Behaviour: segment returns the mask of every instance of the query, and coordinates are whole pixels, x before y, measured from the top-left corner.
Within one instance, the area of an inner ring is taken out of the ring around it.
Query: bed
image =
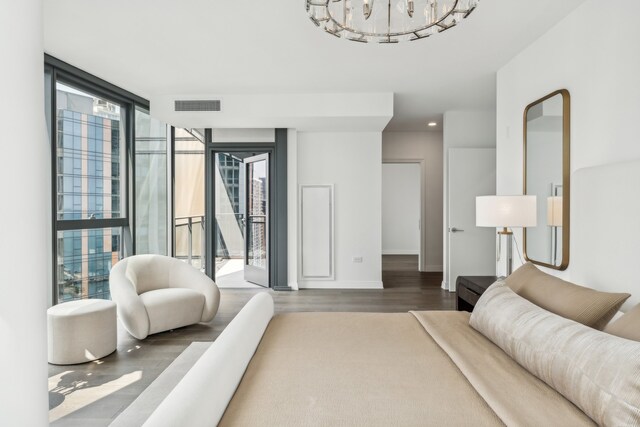
[[[392,314],[332,313],[304,313],[276,315],[268,326],[263,339],[221,421],[220,426],[257,425],[283,426],[322,425],[332,426],[449,425],[463,426],[534,425],[593,425],[589,418],[545,384],[525,371],[497,347],[469,326],[469,313],[436,311]]]
[[[640,425],[640,342],[611,335],[593,328],[604,316],[610,318],[630,294],[596,292],[566,282],[567,290],[583,307],[570,306],[563,318],[518,295],[505,281],[498,281],[484,293],[473,312],[427,311],[389,314],[373,313],[290,313],[274,315],[274,304],[270,295],[264,292],[253,297],[146,422],[145,426],[408,426],[433,425],[480,426],[591,426],[595,425],[626,426]],[[543,281],[530,275],[543,274],[530,264],[513,273],[544,287]]]
[[[640,425],[640,338],[608,334],[606,325],[623,303],[626,311],[640,299],[622,292],[637,275],[638,263],[634,260],[640,248],[640,222],[635,221],[632,235],[621,237],[608,232],[602,218],[602,206],[593,192],[600,188],[609,194],[614,182],[639,182],[640,162],[636,161],[617,167],[610,166],[577,171],[573,179],[579,215],[573,218],[576,239],[573,276],[607,292],[601,293],[569,284],[560,292],[561,279],[538,276],[536,268],[526,264],[512,283],[496,283],[481,298],[472,315],[464,312],[352,313],[290,313],[274,315],[273,299],[266,293],[258,294],[250,301],[148,419],[144,426],[407,426],[430,425],[483,426],[579,426],[596,425],[629,426]],[[628,251],[616,260],[623,266],[612,275],[609,267],[598,264],[603,257],[611,261],[610,246],[621,241]],[[630,197],[615,200],[630,219],[640,217],[640,198]],[[625,321],[626,331],[640,329],[640,305],[612,324]],[[568,299],[562,304],[560,293]]]

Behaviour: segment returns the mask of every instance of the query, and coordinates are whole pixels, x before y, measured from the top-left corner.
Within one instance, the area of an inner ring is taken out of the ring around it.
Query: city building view
[[[121,178],[123,165],[121,147],[122,122],[120,118],[120,106],[65,85],[57,83],[57,112],[56,197],[58,223],[66,221],[81,221],[76,224],[93,220],[119,218],[123,215],[122,190]],[[87,228],[57,231],[57,246],[56,273],[58,300],[63,301],[82,298],[109,298],[109,270],[121,257],[122,228]]]

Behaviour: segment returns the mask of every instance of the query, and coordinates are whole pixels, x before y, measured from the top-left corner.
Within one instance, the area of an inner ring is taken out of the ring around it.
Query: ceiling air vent
[[[211,111],[216,112],[221,111],[221,100],[175,100],[175,111],[190,112],[206,112]]]

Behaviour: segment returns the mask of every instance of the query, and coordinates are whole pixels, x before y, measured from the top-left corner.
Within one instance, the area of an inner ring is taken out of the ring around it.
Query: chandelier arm
[[[387,33],[389,36],[390,39],[391,27],[391,0],[388,0],[388,21],[387,19],[388,29]]]

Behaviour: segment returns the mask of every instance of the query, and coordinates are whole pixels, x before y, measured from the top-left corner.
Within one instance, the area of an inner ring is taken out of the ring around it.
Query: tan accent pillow
[[[551,312],[599,330],[603,329],[613,317],[624,302],[631,295],[626,293],[611,293],[598,291],[571,283],[541,271],[531,263],[526,263],[505,279],[505,283],[517,294],[535,304]]]
[[[636,341],[640,341],[640,303],[633,308],[621,317],[605,327],[604,332],[624,338]]]
[[[481,297],[470,316],[470,325],[489,339],[528,371],[549,385],[578,407],[600,426],[640,426],[640,343],[624,339],[598,331],[544,310],[516,294],[502,282],[495,282]]]

